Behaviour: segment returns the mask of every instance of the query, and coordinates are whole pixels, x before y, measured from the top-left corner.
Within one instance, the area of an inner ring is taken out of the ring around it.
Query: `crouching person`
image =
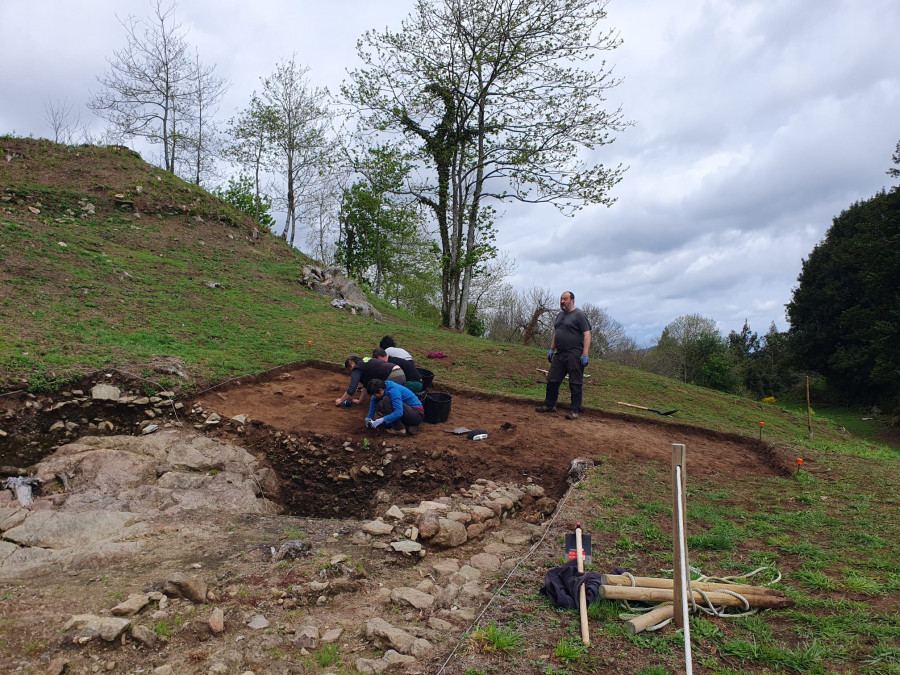
[[[366,384],[366,389],[371,398],[368,414],[365,421],[367,427],[375,429],[382,425],[390,433],[400,434],[415,435],[424,417],[424,411],[421,401],[406,387],[395,382],[372,379]],[[381,417],[376,418],[376,413],[381,413]]]

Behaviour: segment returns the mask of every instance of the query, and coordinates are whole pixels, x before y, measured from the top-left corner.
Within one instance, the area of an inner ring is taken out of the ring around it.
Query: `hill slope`
[[[335,310],[326,299],[297,284],[306,257],[269,232],[257,233],[252,221],[205,191],[151,166],[130,150],[114,147],[68,147],[41,140],[4,137],[0,147],[0,391],[27,388],[35,391],[57,389],[68,380],[100,368],[118,368],[156,380],[160,386],[188,391],[200,385],[308,359],[341,363],[349,352],[368,350],[384,333],[394,333],[414,355],[442,350],[451,357],[428,364],[447,383],[539,399],[544,392],[537,369],[545,366],[542,351],[515,345],[504,345],[436,329],[376,301],[386,320],[380,323]],[[692,386],[597,360],[590,365],[584,403],[590,407],[625,413],[618,400],[678,412],[673,421],[638,412],[659,422],[674,421],[752,436],[759,434],[759,422],[765,422],[764,438],[784,446],[809,446],[805,419],[783,410]],[[840,429],[818,420],[814,448],[849,442]],[[171,360],[183,365],[184,378],[158,374],[153,367]],[[849,441],[855,452],[866,454],[878,449]]]

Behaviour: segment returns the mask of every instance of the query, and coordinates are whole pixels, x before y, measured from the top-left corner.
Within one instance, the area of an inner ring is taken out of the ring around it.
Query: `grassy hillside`
[[[417,356],[435,350],[447,353],[449,358],[425,362],[444,383],[541,399],[544,351],[478,339],[428,326],[376,301],[385,318],[383,324],[331,308],[328,299],[304,289],[297,283],[306,257],[266,231],[254,238],[254,223],[205,191],[149,165],[128,149],[62,146],[44,140],[0,138],[0,260],[0,389],[51,388],[88,371],[114,367],[157,380],[163,386],[185,389],[306,359],[342,362],[349,352],[368,350],[387,332]],[[862,455],[890,456],[896,453],[884,445],[859,440],[823,418],[814,420],[815,441],[809,441],[805,415],[692,386],[609,363],[595,361],[589,366],[585,405],[619,413],[636,412],[617,405],[617,400],[677,412],[671,419],[636,411],[661,423],[683,423],[752,436],[761,436],[793,453],[835,450]],[[182,358],[187,379],[158,375],[152,367],[162,357]]]

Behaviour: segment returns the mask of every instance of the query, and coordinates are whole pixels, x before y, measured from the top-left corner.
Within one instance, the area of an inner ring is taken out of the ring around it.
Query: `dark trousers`
[[[420,410],[412,407],[403,402],[403,416],[391,424],[391,428],[402,431],[410,426],[420,426],[424,418],[424,410]],[[388,395],[384,395],[377,409],[383,416],[387,415],[393,412],[393,404]]]
[[[547,382],[544,406],[549,407],[556,407],[561,385],[566,375],[568,375],[571,400],[570,410],[574,412],[581,412],[582,408],[583,384],[583,369],[580,362],[582,350],[578,349],[565,352],[556,352],[553,357],[550,369],[547,376]]]

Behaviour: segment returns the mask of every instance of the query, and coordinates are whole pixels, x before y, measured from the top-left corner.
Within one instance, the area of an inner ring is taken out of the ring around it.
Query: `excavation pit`
[[[407,503],[457,493],[481,479],[520,486],[539,485],[547,497],[558,500],[568,487],[567,472],[572,459],[584,457],[598,462],[643,462],[667,471],[671,461],[671,443],[684,443],[689,453],[689,475],[734,479],[739,477],[789,475],[791,467],[771,446],[750,439],[684,426],[670,420],[648,420],[621,413],[587,411],[576,421],[565,420],[563,409],[556,415],[534,415],[534,401],[453,391],[453,408],[446,423],[421,426],[418,436],[392,436],[364,428],[366,406],[339,407],[333,404],[349,384],[347,375],[336,369],[302,364],[276,372],[237,381],[204,392],[192,401],[190,421],[234,444],[242,445],[266,460],[280,479],[280,494],[273,496],[290,514],[317,517],[371,517],[384,502]],[[489,437],[478,442],[447,432],[461,426],[486,430]],[[210,426],[203,421],[215,412],[222,421]]]

